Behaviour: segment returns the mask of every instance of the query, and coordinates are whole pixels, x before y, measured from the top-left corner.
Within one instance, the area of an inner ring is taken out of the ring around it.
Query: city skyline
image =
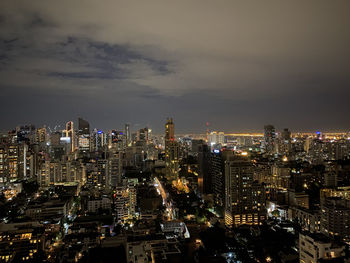
[[[180,1],[169,3],[151,1],[146,3],[104,2],[87,1],[83,5],[69,1],[51,2],[35,2],[3,1],[0,5],[0,85],[2,102],[0,108],[2,114],[0,130],[5,130],[20,124],[33,123],[39,126],[45,124],[52,126],[81,116],[100,129],[112,129],[124,123],[131,123],[150,126],[159,133],[163,131],[163,121],[170,116],[176,120],[179,133],[200,132],[205,129],[205,123],[210,122],[213,128],[229,132],[244,131],[260,131],[264,124],[271,123],[282,129],[287,127],[293,130],[314,131],[318,130],[347,131],[350,125],[345,121],[350,112],[348,104],[350,77],[350,38],[348,32],[350,19],[346,11],[350,5],[349,1],[338,1],[331,4],[327,1],[259,2],[211,2],[191,3]]]
[[[201,130],[192,131],[190,130],[184,130],[181,126],[176,129],[181,131],[174,134],[177,136],[181,136],[190,134],[197,135],[201,135],[206,136],[206,131],[213,132],[223,132],[227,135],[255,135],[264,136],[264,126],[260,127],[260,129],[251,129],[229,130],[225,130],[218,127],[214,127],[203,125]],[[148,128],[152,130],[152,133],[158,136],[164,133],[164,127],[161,127],[160,130],[154,130],[152,125],[146,124],[144,125],[136,123],[135,124],[128,122],[126,123],[121,123],[114,126],[110,126],[110,128],[106,128],[96,127],[92,125],[91,130],[96,129],[105,132],[113,130],[125,130],[125,125],[129,125],[130,131],[136,134],[137,131],[144,128]],[[323,130],[317,129],[313,130],[303,129],[294,130],[289,127],[279,127],[270,123],[267,125],[273,125],[276,129],[276,133],[278,134],[282,133],[284,129],[290,129],[292,134],[296,134],[300,133],[307,134],[316,134],[320,132],[324,134],[344,134],[349,133],[348,129],[344,130],[338,129],[329,129]],[[71,118],[70,120],[63,123],[50,126],[44,122],[40,125],[33,123],[20,123],[14,126],[7,129],[0,130],[0,132],[6,133],[7,132],[13,130],[18,127],[29,125],[33,125],[37,128],[44,127],[48,128],[48,132],[61,131],[65,131],[65,126],[68,122],[73,121],[76,125],[81,117],[77,117],[76,119]],[[90,126],[92,124],[89,122]]]

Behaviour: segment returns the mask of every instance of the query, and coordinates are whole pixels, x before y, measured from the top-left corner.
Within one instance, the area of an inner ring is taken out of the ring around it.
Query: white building
[[[224,132],[218,132],[215,131],[211,132],[208,136],[208,144],[212,146],[216,144],[221,144],[222,146],[225,142],[225,139]]]
[[[299,258],[301,263],[314,263],[318,262],[322,259],[332,259],[341,257],[345,255],[345,246],[336,244],[329,239],[325,236],[321,234],[312,234],[308,232],[304,232],[299,234]]]
[[[116,187],[114,195],[114,202],[118,220],[123,221],[128,220],[126,219],[131,219],[135,216],[136,196],[136,191],[135,186],[133,182],[128,182],[128,184],[125,180],[124,185],[125,186],[120,186]]]

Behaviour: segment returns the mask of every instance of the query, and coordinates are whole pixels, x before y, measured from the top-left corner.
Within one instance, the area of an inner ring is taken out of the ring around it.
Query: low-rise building
[[[106,197],[104,197],[100,198],[91,200],[88,201],[88,212],[94,213],[98,212],[99,209],[107,210],[111,209],[111,201],[110,199]]]
[[[296,221],[304,231],[308,231],[312,233],[316,233],[320,232],[321,228],[321,211],[319,210],[311,210],[299,207],[291,207],[290,210],[293,210],[289,214],[289,220],[292,221]]]
[[[299,258],[301,263],[315,263],[327,259],[327,260],[331,259],[340,258],[345,256],[345,245],[335,243],[330,239],[324,235],[319,233],[317,234],[313,234],[308,232],[304,232],[299,234]]]
[[[138,240],[128,241],[126,246],[127,262],[136,263],[150,263],[171,262],[171,260],[175,258],[174,262],[179,262],[175,260],[180,260],[181,256],[181,252],[178,246],[178,242],[175,240],[170,240],[163,238],[159,239],[143,240]]]
[[[0,224],[0,262],[20,262],[35,258],[38,252],[43,250],[45,241],[44,229],[43,225],[42,225],[37,222],[26,222],[22,223]]]
[[[309,197],[306,193],[302,192],[297,192],[293,189],[288,189],[288,204],[292,206],[301,207],[307,209],[309,209]]]
[[[40,220],[45,220],[64,217],[68,215],[70,207],[70,201],[52,200],[51,200],[44,203],[40,203],[30,204],[26,210],[25,212],[26,216],[30,217],[31,219]]]

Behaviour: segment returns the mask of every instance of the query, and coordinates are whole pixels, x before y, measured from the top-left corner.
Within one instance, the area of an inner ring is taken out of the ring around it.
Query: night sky
[[[128,121],[134,130],[147,125],[160,133],[168,116],[174,117],[176,132],[205,132],[205,122],[210,122],[212,129],[230,132],[261,131],[264,124],[273,123],[278,130],[287,127],[294,131],[337,131],[350,129],[350,1],[304,1],[202,1],[4,1],[0,1],[0,107],[1,115],[0,130],[7,130],[21,124],[33,123],[38,126],[45,124],[52,126],[82,117],[91,123],[92,128],[119,129]]]

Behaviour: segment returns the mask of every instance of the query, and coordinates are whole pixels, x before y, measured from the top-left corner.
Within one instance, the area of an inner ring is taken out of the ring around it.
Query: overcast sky
[[[128,121],[133,129],[148,126],[161,133],[168,115],[174,118],[176,132],[205,132],[205,122],[210,122],[211,128],[228,132],[251,131],[261,131],[264,124],[273,123],[277,129],[288,127],[293,131],[350,130],[350,1],[295,0],[291,1],[198,1],[26,1],[2,0],[0,4],[0,129],[5,130],[20,124],[32,123],[38,126],[45,124],[52,126],[82,117],[90,122],[92,127],[104,129],[119,129]]]

